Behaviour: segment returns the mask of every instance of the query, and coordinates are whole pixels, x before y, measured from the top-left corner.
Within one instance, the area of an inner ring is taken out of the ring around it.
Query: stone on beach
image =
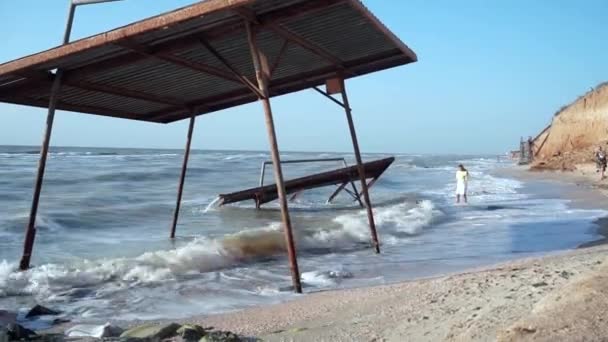
[[[117,337],[121,335],[123,331],[120,327],[114,326],[109,323],[103,325],[83,324],[76,325],[72,327],[65,332],[65,335],[69,337],[91,337],[98,338]]]
[[[38,335],[35,332],[15,323],[11,323],[6,326],[6,327],[9,340],[28,340]]]
[[[205,328],[198,325],[185,324],[180,327],[176,332],[178,336],[179,336],[185,341],[199,341],[207,333]]]
[[[243,341],[239,336],[231,332],[227,331],[211,331],[213,332],[209,332],[198,341],[201,342],[239,342]]]
[[[160,341],[164,339],[175,335],[177,331],[180,327],[180,325],[176,323],[171,323],[167,324],[146,324],[134,327],[123,332],[120,336],[122,338],[138,338],[143,339],[149,341]]]
[[[213,328],[205,328],[199,325],[189,324],[180,325],[176,323],[162,324],[154,324],[150,323],[137,326],[123,332],[120,336],[120,340],[135,341],[142,341],[151,342],[168,340],[175,341],[179,341],[194,342],[198,341],[205,342],[236,342],[245,341],[235,333],[228,331],[212,331]],[[254,339],[247,339],[247,341],[254,341]]]

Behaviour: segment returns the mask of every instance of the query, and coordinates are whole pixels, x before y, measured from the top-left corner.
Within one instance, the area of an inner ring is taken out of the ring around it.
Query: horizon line
[[[362,151],[362,154],[394,154],[417,155],[426,155],[430,156],[435,155],[475,156],[489,156],[487,155],[498,156],[508,154],[508,152],[498,153],[448,153],[426,152],[366,152]],[[63,145],[59,146],[49,146],[49,152],[54,148],[73,148],[116,149],[156,150],[161,150],[184,151],[184,148],[152,147],[118,147],[96,146],[70,146]],[[237,149],[195,148],[191,148],[191,151],[202,151],[225,152],[256,152],[271,153],[267,150],[249,149]],[[331,151],[327,150],[323,151],[319,150],[282,150],[281,153],[331,153],[354,154],[354,151]],[[37,150],[41,147],[38,145],[24,145],[0,144],[0,147],[11,147],[32,148]]]

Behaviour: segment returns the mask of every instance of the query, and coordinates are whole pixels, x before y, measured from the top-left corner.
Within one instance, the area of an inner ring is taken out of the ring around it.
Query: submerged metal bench
[[[333,185],[339,186],[329,198],[327,202],[330,202],[343,190],[347,192],[363,206],[360,196],[353,182],[359,180],[360,176],[356,165],[289,180],[284,182],[286,195],[294,194],[293,200],[301,191]],[[269,162],[265,162],[262,167],[260,186],[227,194],[219,194],[219,206],[249,200],[253,200],[256,204],[256,208],[260,208],[264,204],[270,202],[278,198],[277,188],[276,184],[263,186],[263,180],[265,167]],[[372,186],[376,181],[394,161],[394,157],[390,157],[374,161],[363,163],[364,170],[366,178],[372,180],[368,182],[368,187]],[[284,161],[281,163],[295,163],[344,160],[341,158],[327,159]],[[350,183],[353,187],[353,192],[345,188]]]

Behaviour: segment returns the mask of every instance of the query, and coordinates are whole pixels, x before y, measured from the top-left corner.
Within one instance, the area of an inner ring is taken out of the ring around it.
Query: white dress
[[[467,187],[468,179],[469,176],[467,171],[462,171],[458,170],[456,174],[457,183],[456,188],[456,194],[459,195],[466,195],[467,191]]]

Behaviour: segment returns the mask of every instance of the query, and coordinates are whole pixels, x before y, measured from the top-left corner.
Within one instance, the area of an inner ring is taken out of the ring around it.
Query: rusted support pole
[[[181,203],[184,182],[186,174],[190,151],[192,137],[195,121],[195,115],[193,114],[190,119],[184,156],[178,189],[176,204],[173,217],[170,236],[171,240],[175,238],[176,225],[178,220]]]
[[[366,180],[365,172],[361,156],[355,128],[352,116],[351,107],[350,107],[347,94],[344,80],[342,78],[341,83],[342,83],[341,88],[342,102],[344,106],[352,141],[356,160],[361,183],[361,189],[363,193],[365,205],[367,213],[372,239],[372,242],[375,249],[376,253],[380,253],[380,249],[376,229],[373,213],[373,210],[369,194],[368,187]]]
[[[269,98],[269,94],[267,74],[268,70],[262,70],[264,69],[260,60],[260,52],[257,45],[255,36],[249,22],[246,21],[247,36],[258,83],[258,85],[263,95],[261,99],[265,113],[265,119],[271,152],[272,157],[275,180],[277,186],[278,198],[280,205],[284,232],[286,241],[286,245],[290,266],[294,291],[298,293],[302,293],[302,289],[300,279],[300,274],[298,266],[294,241],[286,194],[283,177],[275,129],[273,120],[272,111]]]
[[[32,201],[28,225],[26,229],[26,234],[24,243],[23,254],[20,263],[20,270],[26,270],[29,268],[36,232],[35,224],[45,169],[55,113],[56,105],[58,101],[59,93],[61,86],[62,71],[58,70],[52,86],[46,122],[46,126],[38,164],[37,174]]]
[[[20,261],[20,270],[27,270],[30,266],[31,257],[36,233],[36,229],[35,225],[39,201],[43,180],[50,141],[54,119],[57,102],[59,101],[59,94],[61,87],[63,72],[60,68],[56,72],[51,88],[45,131],[39,159],[37,173],[29,219],[25,237],[22,257]],[[70,2],[66,24],[62,43],[65,44],[69,43],[75,9],[76,5]]]

